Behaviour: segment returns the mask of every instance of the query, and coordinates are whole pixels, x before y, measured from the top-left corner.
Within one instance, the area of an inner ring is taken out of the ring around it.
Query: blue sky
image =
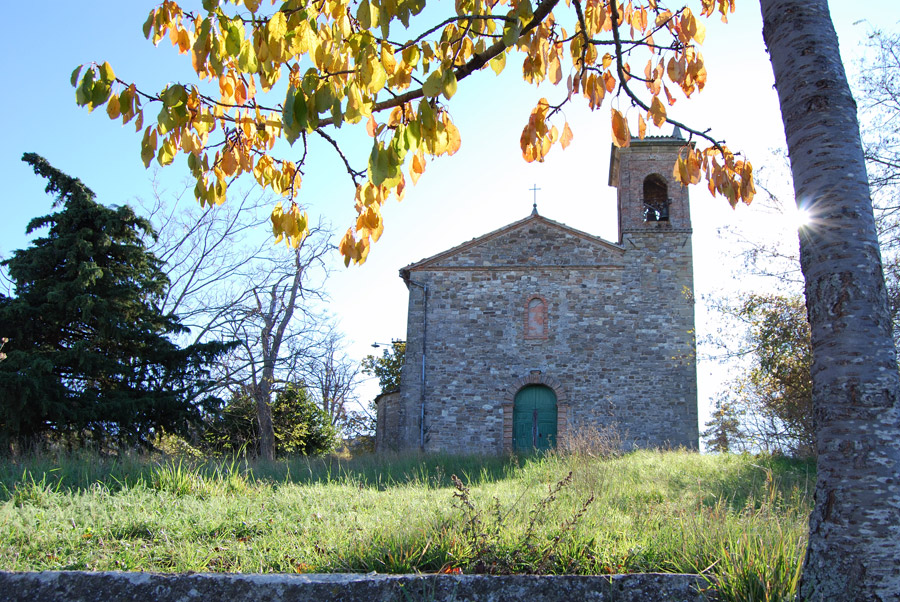
[[[578,100],[565,110],[576,137],[568,150],[554,148],[545,164],[525,164],[517,142],[535,101],[543,95],[558,102],[565,89],[533,89],[510,68],[499,78],[489,70],[462,81],[449,109],[463,137],[458,155],[432,162],[417,186],[409,186],[404,203],[391,203],[385,208],[386,232],[363,267],[346,269],[338,262],[329,286],[333,300],[330,306],[351,342],[350,353],[358,359],[370,351],[371,342],[405,337],[407,291],[396,274],[400,267],[527,216],[531,209],[533,184],[538,186],[538,209],[545,216],[614,241],[616,237],[615,191],[607,186],[610,146],[608,104],[592,114]],[[191,80],[190,62],[164,41],[156,48],[142,36],[141,27],[153,2],[94,0],[87,3],[57,2],[41,6],[20,2],[5,7],[7,28],[0,45],[5,61],[5,90],[0,99],[3,116],[0,175],[4,184],[3,219],[0,223],[0,257],[28,244],[23,232],[29,219],[50,212],[50,199],[43,192],[43,183],[19,160],[23,152],[38,152],[60,169],[83,180],[106,204],[121,204],[150,194],[150,178],[140,159],[140,138],[131,127],[110,121],[102,110],[91,114],[75,105],[69,74],[78,63],[110,61],[117,74],[149,90],[160,90],[168,81]],[[771,70],[763,47],[758,3],[740,0],[728,26],[710,18],[704,52],[709,74],[707,89],[690,101],[680,100],[669,112],[674,118],[714,130],[712,134],[745,153],[760,167],[770,149],[784,144]],[[711,294],[721,289],[731,272],[726,251],[728,243],[715,236],[718,229],[733,223],[762,235],[792,236],[792,232],[745,207],[733,212],[722,199],[712,199],[702,186],[692,190],[696,294]],[[353,187],[337,157],[326,146],[314,146],[300,197],[312,216],[324,215],[340,235],[354,219]],[[895,29],[900,12],[895,0],[860,2],[831,1],[832,12],[848,71],[854,72],[861,43],[871,23]],[[701,418],[721,376],[718,365],[706,363],[699,366]],[[163,186],[179,189],[188,172],[180,156],[174,165],[160,171]],[[348,150],[363,166],[372,141],[363,135],[347,135]],[[702,308],[698,308],[698,333],[709,327]],[[361,390],[363,397],[371,395],[371,387]]]

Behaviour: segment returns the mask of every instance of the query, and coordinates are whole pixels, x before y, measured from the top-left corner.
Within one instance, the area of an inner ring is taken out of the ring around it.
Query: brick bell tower
[[[655,443],[697,449],[699,434],[697,399],[696,363],[691,226],[688,188],[674,180],[673,171],[679,152],[687,143],[677,126],[671,136],[648,137],[643,140],[633,140],[628,148],[612,147],[609,177],[609,185],[617,188],[619,233],[618,242],[626,250],[623,288],[633,292],[632,309],[638,317],[633,341],[641,351],[635,367],[639,374],[648,375],[638,396],[647,395],[649,406],[645,409],[648,419],[671,425],[670,434],[660,433]]]
[[[612,147],[609,177],[609,185],[618,189],[619,243],[623,243],[628,234],[655,232],[681,232],[690,235],[691,227],[688,189],[673,179],[673,169],[680,150],[687,144],[677,126],[672,135],[665,137],[648,137],[643,140],[633,140],[628,148]]]

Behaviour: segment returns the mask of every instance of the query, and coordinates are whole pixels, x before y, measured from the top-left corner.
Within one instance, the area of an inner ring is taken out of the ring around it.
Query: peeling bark
[[[848,86],[826,0],[761,0],[763,33],[773,66],[790,158],[798,207],[810,212],[811,222],[800,231],[800,251],[811,330],[813,397],[818,453],[818,476],[800,599],[819,600],[897,600],[900,595],[900,410],[900,385],[879,249],[855,105]]]

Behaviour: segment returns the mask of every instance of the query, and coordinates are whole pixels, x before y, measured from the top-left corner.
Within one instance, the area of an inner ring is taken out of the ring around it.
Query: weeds
[[[57,480],[56,484],[52,484],[48,481],[49,473],[43,473],[39,482],[34,480],[34,475],[25,469],[19,482],[15,484],[11,494],[4,484],[3,486],[4,492],[12,501],[16,507],[22,507],[28,505],[43,507],[47,505],[49,501],[55,494],[59,493],[61,483]]]
[[[543,531],[546,519],[554,515],[550,510],[562,490],[573,483],[573,473],[569,472],[567,476],[548,488],[547,494],[530,507],[527,513],[529,517],[523,532],[511,540],[507,535],[511,530],[507,521],[521,501],[522,495],[508,508],[504,509],[499,499],[494,497],[486,509],[482,510],[473,502],[470,489],[455,475],[451,476],[455,489],[452,505],[462,513],[461,535],[466,543],[465,552],[459,559],[459,564],[471,569],[474,573],[500,574],[530,573],[537,574],[557,572],[556,567],[561,556],[559,548],[566,534],[573,532],[595,499],[593,493],[584,501],[576,512],[563,520],[558,531],[548,540],[541,542],[537,536],[539,530]],[[565,572],[579,573],[581,568],[569,562]]]

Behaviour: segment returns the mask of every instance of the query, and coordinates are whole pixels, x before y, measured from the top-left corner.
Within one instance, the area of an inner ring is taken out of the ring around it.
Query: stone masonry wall
[[[532,381],[550,385],[566,401],[565,424],[560,424],[560,436],[567,428],[617,424],[634,446],[681,445],[696,447],[696,399],[692,340],[693,308],[673,282],[689,282],[690,248],[688,237],[670,238],[651,233],[631,242],[632,250],[597,244],[583,249],[569,243],[578,236],[562,236],[557,228],[540,218],[467,253],[467,257],[411,271],[411,278],[428,288],[425,450],[500,454],[504,450],[504,423],[519,381],[533,376]],[[417,408],[421,398],[419,368],[424,305],[422,290],[415,286],[410,295],[407,360],[403,375],[402,402],[407,409]],[[547,300],[547,338],[525,337],[527,301],[537,295]],[[418,420],[410,420],[406,446],[418,445]],[[660,265],[650,265],[644,252],[662,252],[668,259]]]
[[[397,448],[426,450],[471,453],[501,453],[511,451],[513,402],[516,392],[527,384],[544,384],[555,391],[558,403],[558,437],[584,429],[615,425],[629,446],[697,446],[698,440],[691,233],[687,191],[672,180],[672,167],[684,141],[674,137],[633,142],[629,149],[613,149],[609,184],[618,188],[620,238],[617,245],[535,215],[401,270],[410,290],[406,356],[398,412]],[[643,181],[650,174],[663,176],[670,202],[668,221],[643,222]]]

